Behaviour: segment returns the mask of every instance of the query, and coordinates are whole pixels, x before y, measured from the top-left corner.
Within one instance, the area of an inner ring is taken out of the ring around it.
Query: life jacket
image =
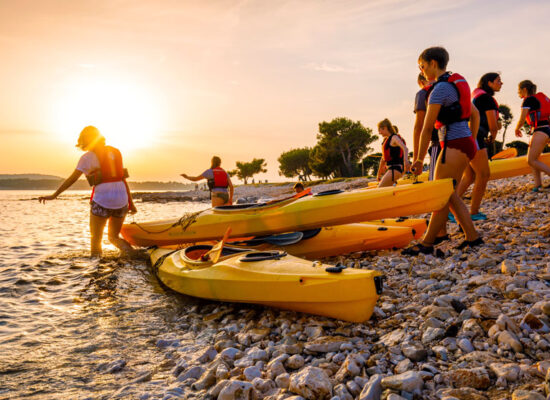
[[[547,125],[550,118],[550,100],[543,92],[539,92],[532,96],[538,100],[540,104],[540,108],[536,110],[530,110],[525,121],[533,128],[539,127],[539,123],[547,123],[543,125]]]
[[[402,148],[398,146],[391,146],[391,141],[394,136],[398,136],[405,144],[405,141],[400,135],[396,134],[390,134],[384,141],[382,145],[383,149],[383,158],[387,165],[404,165],[404,153]]]
[[[119,150],[111,146],[104,146],[99,149],[97,148],[93,150],[100,164],[100,168],[91,172],[86,177],[91,186],[95,186],[101,183],[115,182],[122,181],[129,176],[126,169],[123,168],[122,157]]]
[[[219,167],[215,168],[212,168],[213,174],[213,178],[207,180],[207,184],[211,192],[214,188],[222,188],[226,189],[229,185],[227,172],[223,169]]]
[[[464,77],[457,73],[446,72],[445,74],[441,75],[435,83],[431,86],[430,91],[439,83],[444,82],[452,83],[454,88],[457,90],[458,98],[459,100],[448,106],[442,106],[439,112],[438,117],[434,125],[436,129],[439,129],[445,125],[469,119],[471,114],[471,101],[470,88]]]
[[[484,94],[488,94],[486,91],[480,88],[476,88],[472,93],[472,101]],[[496,115],[497,121],[499,118],[499,105],[495,98],[492,96],[490,96],[494,103],[495,103],[496,109]]]

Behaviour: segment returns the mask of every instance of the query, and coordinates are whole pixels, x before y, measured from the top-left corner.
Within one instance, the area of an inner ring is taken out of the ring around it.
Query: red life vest
[[[391,146],[391,141],[394,136],[398,136],[405,144],[405,141],[400,135],[396,134],[390,134],[384,141],[382,145],[383,147],[383,158],[387,165],[403,165],[404,161],[404,153],[402,148],[398,146]]]
[[[459,74],[455,73],[446,72],[433,84],[430,90],[434,88],[438,83],[445,82],[452,83],[454,88],[457,90],[458,97],[458,101],[448,106],[442,106],[438,115],[438,118],[434,125],[436,129],[438,129],[445,125],[456,122],[469,119],[471,114],[471,101],[470,88],[464,77]]]
[[[546,122],[548,124],[550,117],[550,100],[543,92],[539,92],[532,96],[538,100],[540,104],[540,108],[536,110],[530,110],[527,116],[526,120],[529,125],[534,128],[538,127],[540,122]]]
[[[212,168],[213,174],[213,179],[209,179],[208,182],[208,186],[211,190],[215,188],[227,188],[229,185],[227,172],[223,169],[219,167],[215,168]]]
[[[114,182],[121,181],[125,178],[125,172],[123,166],[121,154],[119,150],[111,146],[104,146],[100,149],[95,149],[94,152],[99,160],[101,175],[100,183]]]
[[[472,101],[484,94],[488,94],[486,91],[480,88],[476,88],[472,93]],[[498,103],[494,97],[492,96],[490,96],[495,104],[496,108],[496,115],[497,121],[499,118],[499,107]]]

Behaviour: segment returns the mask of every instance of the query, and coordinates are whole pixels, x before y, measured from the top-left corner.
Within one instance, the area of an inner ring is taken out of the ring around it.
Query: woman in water
[[[422,172],[423,162],[429,146],[434,125],[439,128],[439,139],[442,146],[442,150],[437,162],[435,173],[435,180],[449,178],[459,182],[465,169],[470,161],[474,158],[477,148],[467,121],[475,108],[471,106],[470,90],[465,80],[459,75],[445,72],[449,58],[448,52],[443,47],[431,47],[421,53],[418,60],[419,67],[426,78],[434,84],[429,96],[425,119],[421,134],[417,158],[413,163],[411,169],[417,176]],[[427,231],[421,242],[402,251],[404,255],[430,254],[434,253],[434,245],[447,238],[437,236],[446,223],[450,205],[465,233],[466,240],[457,247],[461,249],[481,245],[483,241],[475,229],[469,213],[465,205],[456,192],[452,192],[448,205],[432,213]],[[474,113],[473,124],[477,128],[479,120]]]
[[[90,214],[91,252],[92,257],[100,257],[102,253],[102,238],[105,225],[109,221],[108,234],[109,241],[115,246],[120,249],[122,254],[131,254],[133,250],[131,245],[119,236],[127,212],[133,213],[137,212],[132,200],[128,186],[126,182],[127,172],[123,167],[121,154],[118,149],[105,145],[105,139],[100,133],[98,129],[92,126],[87,126],[81,132],[76,146],[86,152],[80,159],[74,171],[52,195],[39,197],[39,202],[44,203],[49,200],[53,200],[70,187],[84,173],[90,184],[93,188],[91,200]]]
[[[485,192],[490,175],[488,148],[494,143],[499,127],[498,104],[494,97],[495,92],[499,92],[503,84],[499,73],[490,72],[485,74],[481,77],[477,87],[472,93],[473,103],[480,113],[480,123],[477,138],[478,150],[475,156],[466,169],[463,177],[457,189],[457,193],[461,197],[472,183],[474,183],[472,191],[470,212],[472,220],[487,220],[487,216],[479,211],[480,205]]]
[[[410,166],[408,159],[408,150],[404,140],[398,133],[398,130],[387,118],[378,123],[379,133],[385,138],[382,147],[382,157],[379,166],[377,177],[379,183],[378,187],[393,186],[396,182]]]
[[[526,121],[531,128],[532,136],[528,151],[528,162],[533,171],[535,185],[531,191],[538,192],[542,186],[542,182],[541,171],[550,176],[550,167],[538,159],[547,143],[550,141],[550,99],[541,92],[537,92],[537,88],[535,84],[529,80],[524,80],[519,83],[518,92],[519,97],[523,99],[521,114],[516,127],[515,133],[518,138],[523,136],[521,129]]]

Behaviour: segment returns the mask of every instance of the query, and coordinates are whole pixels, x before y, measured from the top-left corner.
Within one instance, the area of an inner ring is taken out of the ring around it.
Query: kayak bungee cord
[[[131,222],[132,225],[136,225],[140,229],[146,233],[151,234],[160,234],[166,232],[175,227],[179,225],[181,226],[183,231],[186,231],[187,228],[195,222],[197,217],[205,211],[209,209],[193,213],[189,213],[185,214],[177,221],[171,225],[166,228],[159,231],[151,231],[144,228],[143,226],[136,222]]]

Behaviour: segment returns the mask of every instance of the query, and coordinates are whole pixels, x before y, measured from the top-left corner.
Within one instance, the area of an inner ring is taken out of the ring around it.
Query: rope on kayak
[[[183,231],[184,231],[191,225],[195,222],[197,217],[206,210],[202,210],[197,212],[184,214],[180,219],[171,225],[166,228],[159,231],[152,231],[147,229],[143,226],[136,222],[132,222],[131,224],[136,225],[140,229],[145,232],[149,234],[159,234],[164,233],[168,231],[177,226],[181,226]]]

